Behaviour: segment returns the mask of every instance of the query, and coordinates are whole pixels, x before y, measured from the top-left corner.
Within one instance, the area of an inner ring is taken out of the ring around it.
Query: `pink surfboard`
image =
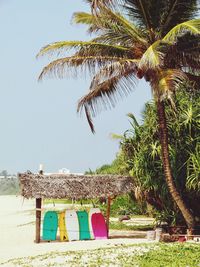
[[[92,227],[94,235],[94,238],[97,239],[107,239],[108,237],[107,228],[104,217],[101,213],[95,213],[93,214],[92,215],[91,221],[92,223]]]

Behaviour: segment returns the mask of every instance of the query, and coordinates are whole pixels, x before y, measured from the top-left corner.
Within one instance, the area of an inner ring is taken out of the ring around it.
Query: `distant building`
[[[0,175],[0,179],[17,179],[17,176],[15,175],[8,175],[6,176]]]
[[[58,172],[61,173],[66,174],[70,174],[70,170],[66,168],[62,168],[61,170],[60,168]]]
[[[50,173],[44,172],[44,175],[49,175],[56,174],[60,173],[58,174],[69,174],[70,176],[70,174],[74,175],[72,174],[77,175],[83,175],[83,173],[71,173],[69,169],[65,168],[61,168],[63,169],[59,169],[58,172],[58,173]]]

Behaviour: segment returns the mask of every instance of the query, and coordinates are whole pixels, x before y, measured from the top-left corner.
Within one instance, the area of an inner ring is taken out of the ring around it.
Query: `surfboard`
[[[44,216],[43,225],[43,237],[42,235],[43,240],[49,240],[47,241],[56,240],[57,231],[58,227],[58,216],[56,212],[54,211],[47,211]]]
[[[69,241],[79,240],[79,226],[78,217],[76,211],[72,210],[67,210],[65,214],[65,221],[67,233]]]
[[[66,231],[65,216],[65,212],[61,212],[59,215],[59,224],[60,240],[63,241],[68,241],[67,231]]]
[[[91,221],[92,217],[93,214],[97,213],[101,213],[101,212],[99,208],[91,208],[89,211],[88,215],[89,225],[91,239],[94,239],[94,235]]]
[[[80,236],[80,240],[87,240],[91,239],[90,234],[89,224],[88,219],[88,213],[85,211],[77,211],[78,220],[79,222]]]
[[[106,223],[104,217],[101,213],[94,213],[92,216],[92,226],[95,240],[96,239],[106,239],[108,238],[107,229]]]

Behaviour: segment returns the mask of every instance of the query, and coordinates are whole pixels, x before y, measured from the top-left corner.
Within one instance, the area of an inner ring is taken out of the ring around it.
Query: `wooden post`
[[[41,213],[42,199],[40,198],[36,198],[36,232],[35,241],[36,243],[40,243],[40,239],[41,223]],[[43,166],[44,165],[40,164],[39,173],[40,174],[42,175],[43,173]]]
[[[109,238],[109,223],[110,215],[111,201],[111,197],[108,197],[107,202],[107,207],[106,218],[106,222],[107,228],[108,236]]]
[[[187,229],[187,236],[186,234],[187,240],[193,240],[193,229],[191,228],[189,229]]]
[[[37,198],[36,201],[36,236],[35,241],[36,243],[40,243],[40,237],[41,221],[41,206],[42,200],[41,198]]]

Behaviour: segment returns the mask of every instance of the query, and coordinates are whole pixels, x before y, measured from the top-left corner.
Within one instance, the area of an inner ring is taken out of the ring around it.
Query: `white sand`
[[[33,222],[35,221],[35,217],[34,212],[35,204],[34,200],[23,200],[23,198],[14,196],[0,196],[0,263],[1,263],[9,259],[23,257],[40,255],[48,252],[55,251],[61,251],[59,252],[67,251],[86,250],[106,247],[110,247],[115,245],[126,244],[131,244],[149,242],[144,239],[136,239],[124,238],[104,240],[81,241],[67,242],[58,242],[34,244],[35,232],[35,226]]]

